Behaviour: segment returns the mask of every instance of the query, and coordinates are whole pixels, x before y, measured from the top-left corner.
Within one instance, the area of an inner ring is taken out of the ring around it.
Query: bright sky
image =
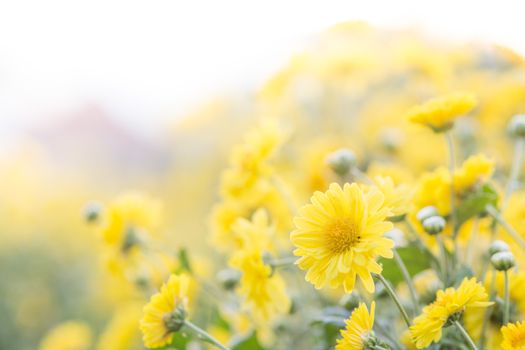
[[[11,136],[23,129],[61,112],[73,109],[89,101],[101,102],[116,116],[137,130],[153,131],[167,121],[183,114],[201,101],[223,92],[255,87],[287,60],[293,52],[300,50],[313,35],[337,22],[354,19],[366,20],[378,26],[420,26],[431,33],[450,39],[477,39],[505,44],[525,53],[525,38],[523,25],[524,1],[459,1],[455,0],[427,1],[301,0],[230,1],[226,0],[149,0],[139,1],[91,0],[87,1],[65,0],[0,0],[0,137]]]

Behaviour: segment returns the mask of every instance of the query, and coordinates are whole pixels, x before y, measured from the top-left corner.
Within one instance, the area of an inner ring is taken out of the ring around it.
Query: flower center
[[[523,346],[525,346],[525,333],[521,333],[520,331],[520,333],[515,335],[513,339],[511,341],[511,345],[516,348],[520,348]]]
[[[356,223],[349,219],[345,218],[334,221],[327,227],[326,232],[326,243],[330,251],[335,254],[339,254],[347,251],[351,248],[358,244],[361,238],[360,233],[360,228]]]

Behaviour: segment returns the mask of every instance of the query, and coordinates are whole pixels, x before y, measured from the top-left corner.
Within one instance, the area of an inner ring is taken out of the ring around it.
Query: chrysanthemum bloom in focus
[[[407,112],[407,117],[410,121],[424,125],[429,127],[436,132],[446,131],[452,127],[456,118],[463,116],[472,110],[476,106],[477,101],[474,95],[466,93],[452,93],[454,94],[447,95],[430,100],[423,104],[414,107]]]
[[[422,349],[427,347],[433,342],[438,342],[442,336],[442,329],[447,326],[460,319],[464,311],[470,308],[483,308],[492,305],[488,300],[488,296],[484,287],[473,278],[469,279],[465,278],[457,289],[453,288],[438,291],[434,302],[424,308],[422,314],[414,319],[413,325],[410,329],[412,337],[418,349]]]
[[[39,350],[86,350],[90,348],[91,344],[92,336],[90,328],[85,323],[73,321],[69,321],[61,324],[51,330],[40,343]]]
[[[500,329],[503,336],[503,340],[501,344],[501,350],[521,350],[525,349],[525,323],[521,322],[518,322],[514,324],[510,323]]]
[[[152,296],[149,303],[143,308],[143,316],[140,322],[140,328],[143,334],[143,341],[145,346],[149,348],[155,348],[163,346],[170,343],[173,334],[183,326],[187,311],[189,286],[190,282],[189,277],[185,275],[171,275],[167,283],[162,286],[159,293]]]
[[[377,257],[393,258],[393,241],[384,237],[384,233],[392,229],[393,224],[385,220],[391,211],[383,206],[384,196],[376,187],[370,187],[366,192],[356,184],[345,184],[343,188],[335,183],[329,186],[327,193],[315,192],[311,199],[311,204],[306,205],[300,209],[298,217],[294,220],[296,228],[291,234],[292,243],[297,247],[293,253],[301,258],[296,262],[300,268],[307,271],[305,279],[319,289],[327,285],[333,288],[343,285],[345,292],[350,293],[354,288],[357,275],[368,291],[372,293],[375,289],[372,273],[380,274],[383,268],[375,261]]]
[[[373,329],[375,309],[375,302],[371,302],[370,313],[364,303],[360,303],[358,307],[354,309],[350,317],[346,322],[346,328],[341,331],[342,338],[337,340],[336,350],[361,350],[368,349],[370,345],[375,344],[379,342],[376,338],[372,329]]]

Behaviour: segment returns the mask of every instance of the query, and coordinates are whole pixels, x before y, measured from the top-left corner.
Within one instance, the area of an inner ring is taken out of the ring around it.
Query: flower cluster
[[[237,350],[302,349],[369,350],[425,349],[525,349],[525,195],[522,172],[525,143],[525,65],[522,58],[503,48],[444,46],[416,33],[379,31],[361,23],[344,23],[326,31],[310,49],[298,54],[247,100],[213,102],[177,125],[173,143],[169,145],[169,166],[156,166],[131,180],[124,176],[93,186],[81,182],[75,193],[60,170],[50,176],[64,181],[64,194],[45,187],[23,174],[39,173],[12,161],[0,168],[8,180],[0,182],[1,191],[8,194],[0,205],[0,213],[9,220],[0,221],[0,231],[13,233],[0,237],[0,272],[12,281],[32,270],[51,270],[52,282],[24,278],[0,303],[12,323],[0,316],[0,348],[38,348],[24,340],[7,345],[4,334],[16,334],[17,327],[38,334],[40,349],[76,350],[207,349]],[[16,312],[5,305],[4,299],[16,300]],[[84,204],[84,221],[80,227],[78,211]],[[57,246],[57,242],[68,242],[68,250]]]

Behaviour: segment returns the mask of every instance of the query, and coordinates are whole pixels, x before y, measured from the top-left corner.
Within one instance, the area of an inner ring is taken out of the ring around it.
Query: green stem
[[[521,249],[525,251],[525,241],[517,231],[505,220],[501,214],[496,208],[489,204],[485,208],[488,213],[497,221],[514,240],[520,247]]]
[[[208,342],[220,349],[223,350],[230,350],[229,348],[221,344],[220,342],[207,332],[199,327],[188,320],[184,320],[184,325],[191,329],[193,331],[198,335],[198,337],[204,341]]]
[[[396,249],[393,249],[394,259],[398,266],[408,287],[414,307],[414,311],[419,315],[420,311],[417,293],[411,277],[407,269],[405,264]]]
[[[504,270],[504,308],[503,321],[503,325],[505,325],[509,322],[510,312],[510,296],[509,283],[509,279],[508,270]]]
[[[481,333],[479,341],[479,347],[483,349],[485,344],[485,336],[490,317],[492,311],[491,308],[487,308],[485,311],[483,320]],[[489,300],[494,300],[495,296],[495,281],[496,275],[495,271],[492,271],[490,287],[489,288]],[[486,278],[484,277],[483,277],[482,281]],[[488,267],[491,267],[490,263]]]
[[[449,266],[448,262],[447,251],[442,237],[441,234],[438,234],[435,236],[439,246],[441,254],[441,263],[442,279],[444,286],[448,286],[449,270]]]
[[[513,191],[520,174],[520,171],[523,159],[524,139],[520,137],[516,140],[513,161],[511,167],[511,172],[507,183],[504,197],[502,207],[502,209],[505,209],[508,203],[509,198]]]
[[[449,161],[449,170],[451,178],[451,189],[450,193],[451,207],[451,224],[453,232],[453,237],[455,241],[458,231],[456,225],[457,224],[456,211],[455,194],[454,183],[453,179],[455,170],[455,155],[454,144],[451,131],[445,132],[445,137],[447,142]]]
[[[476,345],[465,329],[463,327],[458,321],[454,321],[454,324],[458,329],[464,338],[468,343],[472,349],[477,350],[478,350],[477,346]]]
[[[387,292],[394,302],[399,310],[408,328],[409,326],[410,328],[410,320],[406,311],[402,305],[399,299],[394,290],[387,280],[380,274],[375,274],[374,276],[379,280],[381,281],[385,288]]]

